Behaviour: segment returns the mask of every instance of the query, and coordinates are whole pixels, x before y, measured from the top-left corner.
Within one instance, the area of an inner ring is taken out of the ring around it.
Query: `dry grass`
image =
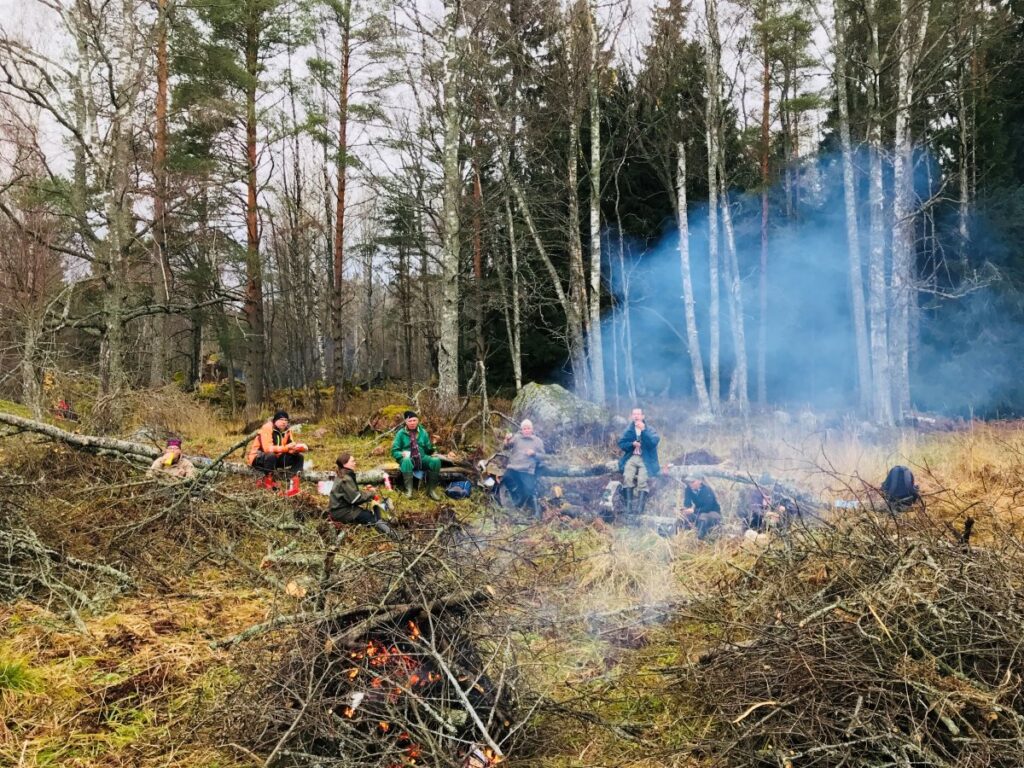
[[[207,716],[235,685],[238,673],[232,652],[210,650],[207,643],[298,605],[260,576],[259,563],[266,552],[296,538],[303,553],[322,549],[312,524],[297,532],[260,530],[214,505],[169,526],[161,522],[123,538],[126,524],[141,520],[168,503],[167,491],[142,482],[138,468],[53,448],[14,451],[0,440],[3,465],[30,485],[14,492],[51,540],[83,556],[127,562],[144,590],[107,605],[108,613],[83,617],[90,634],[77,634],[59,617],[25,601],[1,610],[0,634],[0,764],[81,766],[242,766],[254,761],[236,748],[219,746]],[[516,571],[518,650],[525,680],[548,701],[587,713],[594,722],[581,723],[557,708],[539,710],[533,726],[534,755],[509,763],[532,768],[609,765],[643,767],[696,765],[677,750],[697,737],[696,704],[665,684],[665,671],[685,664],[715,640],[713,628],[677,608],[671,616],[629,612],[638,605],[676,604],[715,592],[740,577],[757,553],[731,537],[700,544],[689,532],[665,539],[647,531],[614,527],[608,530],[558,519],[530,528],[478,507],[475,500],[455,505],[470,530],[495,541],[480,556],[523,559]],[[912,466],[933,513],[958,527],[968,513],[978,519],[979,542],[1020,521],[1024,475],[1024,428],[1020,423],[974,424],[959,432],[866,434],[847,431],[802,429],[769,421],[695,428],[675,424],[669,405],[648,414],[663,436],[662,459],[703,448],[756,477],[764,471],[812,490],[825,500],[863,494],[865,483],[878,484],[891,464]],[[170,390],[132,400],[133,423],[182,435],[187,451],[215,455],[239,439],[242,424],[222,421],[211,408]],[[341,450],[353,452],[361,469],[387,462],[390,439],[352,435],[379,409],[406,403],[402,394],[374,392],[355,394],[348,415],[301,427],[316,469],[330,469]],[[217,487],[269,519],[288,520],[289,503],[255,492],[241,479]],[[347,541],[345,556],[356,559],[381,543],[371,531]],[[399,497],[398,515],[429,517],[436,508],[420,496],[410,503]],[[573,455],[582,462],[615,456],[612,434],[604,446],[577,449]],[[675,506],[676,487],[666,481],[651,502],[655,512]],[[711,481],[727,512],[735,506],[737,488],[727,482]],[[301,577],[301,571],[271,571],[282,580]],[[444,426],[427,406],[427,427]]]

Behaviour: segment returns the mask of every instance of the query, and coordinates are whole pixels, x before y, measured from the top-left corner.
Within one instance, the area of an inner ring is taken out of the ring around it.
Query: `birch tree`
[[[708,40],[705,55],[706,74],[708,95],[706,103],[705,126],[708,157],[707,173],[709,194],[708,209],[708,249],[710,290],[709,295],[709,333],[710,337],[709,386],[710,403],[712,411],[717,413],[720,407],[720,319],[719,276],[719,186],[718,177],[720,148],[721,74],[720,58],[721,52],[718,28],[718,0],[706,0],[705,6]]]
[[[900,0],[898,47],[899,51],[894,136],[892,270],[891,319],[892,379],[896,419],[902,421],[909,413],[911,407],[909,361],[911,303],[916,301],[914,268],[915,250],[915,225],[913,172],[914,154],[910,117],[914,99],[915,71],[927,31],[929,12],[928,0]]]
[[[836,96],[842,159],[844,206],[848,254],[848,267],[852,317],[857,356],[858,393],[861,410],[870,411],[872,399],[871,367],[864,294],[862,261],[857,206],[857,190],[855,176],[854,153],[851,139],[848,88],[847,61],[849,54],[847,46],[846,19],[847,9],[843,0],[837,0],[834,12],[834,43]]]
[[[589,171],[590,189],[590,250],[589,317],[588,350],[592,388],[592,398],[601,404],[606,400],[604,362],[601,321],[602,265],[601,234],[601,110],[600,99],[601,57],[596,4],[595,0],[589,0],[587,17],[590,54],[589,85],[590,117],[590,167]]]
[[[442,68],[443,96],[443,122],[444,130],[442,168],[443,178],[442,197],[443,219],[440,278],[441,284],[440,339],[438,358],[438,393],[442,400],[451,401],[459,394],[459,294],[460,226],[459,204],[462,188],[462,177],[459,154],[461,136],[460,123],[461,118],[459,98],[459,28],[460,0],[450,0],[444,4],[446,12],[444,50]]]

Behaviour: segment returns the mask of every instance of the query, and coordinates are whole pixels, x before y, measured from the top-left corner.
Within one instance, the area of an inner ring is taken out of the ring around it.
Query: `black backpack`
[[[907,506],[919,500],[918,488],[915,483],[912,471],[906,466],[898,465],[891,468],[882,484],[881,489],[882,494],[889,503],[901,506]]]

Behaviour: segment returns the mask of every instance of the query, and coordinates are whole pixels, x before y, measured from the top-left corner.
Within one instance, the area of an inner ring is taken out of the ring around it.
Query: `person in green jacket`
[[[420,425],[417,414],[410,409],[404,412],[404,427],[399,429],[394,438],[391,448],[391,454],[398,463],[403,476],[405,495],[411,497],[413,484],[414,472],[421,471],[426,472],[428,496],[437,502],[443,498],[437,488],[440,476],[441,458],[434,455],[436,450],[426,429]]]

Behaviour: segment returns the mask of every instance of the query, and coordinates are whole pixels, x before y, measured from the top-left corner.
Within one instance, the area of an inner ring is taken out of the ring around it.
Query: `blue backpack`
[[[470,496],[472,488],[472,483],[468,480],[458,480],[450,483],[446,488],[445,493],[450,498],[458,500],[465,499]]]

